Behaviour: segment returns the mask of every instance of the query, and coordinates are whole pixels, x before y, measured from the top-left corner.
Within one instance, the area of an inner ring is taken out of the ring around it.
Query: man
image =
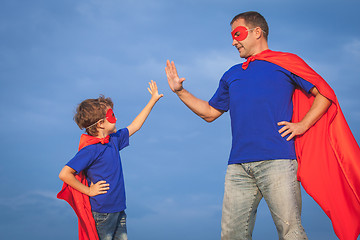
[[[319,92],[318,85],[323,89],[324,83],[319,84],[305,80],[297,74],[297,64],[294,71],[286,69],[268,59],[282,54],[268,50],[267,38],[269,30],[267,23],[263,16],[256,12],[245,12],[234,17],[231,23],[233,41],[232,45],[236,47],[241,57],[247,59],[245,63],[233,66],[222,77],[217,91],[209,102],[199,99],[183,88],[184,78],[179,78],[174,62],[167,61],[166,72],[170,88],[193,112],[208,122],[212,122],[219,117],[226,111],[230,110],[232,133],[232,146],[225,181],[225,188],[222,217],[222,240],[231,239],[252,239],[252,233],[255,222],[257,207],[263,196],[270,210],[279,235],[279,239],[308,239],[301,223],[301,197],[300,186],[297,180],[297,164],[294,143],[294,139],[303,135],[323,116],[335,100],[330,100]],[[290,122],[293,117],[293,94],[301,89],[303,95],[312,99],[310,106],[298,121]],[[300,72],[310,73],[316,75],[307,65]],[[281,59],[280,63],[289,61]],[[301,61],[296,57],[295,62]],[[265,55],[264,60],[260,57]],[[299,63],[302,69],[303,64]]]

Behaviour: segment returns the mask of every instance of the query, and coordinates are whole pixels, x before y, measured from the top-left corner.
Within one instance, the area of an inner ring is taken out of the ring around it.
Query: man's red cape
[[[299,166],[297,175],[307,193],[318,203],[331,220],[336,235],[342,240],[356,240],[360,233],[360,149],[349,127],[341,110],[336,96],[334,92],[321,76],[312,69],[299,57],[293,54],[266,50],[256,55],[251,57],[243,65],[244,70],[250,62],[256,59],[271,62],[301,77],[314,85],[322,95],[329,99],[332,103],[330,107],[320,120],[304,134],[295,138],[295,147]],[[315,97],[309,95],[297,88],[293,95],[293,101],[294,109],[292,122],[297,122],[301,121],[310,108]]]
[[[88,196],[76,190],[70,186],[64,183],[61,191],[57,194],[57,198],[62,199],[68,202],[74,210],[78,218],[78,222],[79,240],[99,240],[94,220],[91,209],[90,201]],[[82,133],[80,140],[79,151],[84,147],[101,142],[103,144],[109,142],[109,136],[103,139],[93,137]],[[75,176],[82,184],[88,186],[88,182],[84,173],[80,172],[79,174]]]

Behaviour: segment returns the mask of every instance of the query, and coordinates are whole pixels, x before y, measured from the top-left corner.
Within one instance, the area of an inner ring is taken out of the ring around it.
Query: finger
[[[168,60],[167,59],[166,69],[169,74],[171,74],[172,70],[172,65],[170,61]]]
[[[156,90],[157,90],[157,85],[155,81],[151,80],[152,86],[153,89]]]
[[[166,75],[169,82],[170,77],[170,73],[168,67],[166,67],[165,70]]]
[[[283,137],[284,137],[292,133],[293,132],[289,129],[280,135]]]
[[[172,70],[175,75],[178,75],[177,70],[173,61],[171,63]]]
[[[289,141],[295,137],[296,135],[294,132],[285,140]]]
[[[152,93],[152,92],[148,87],[147,90],[148,90],[151,95]]]
[[[285,126],[283,127],[278,131],[280,134],[285,131],[289,129],[289,126]]]
[[[165,68],[166,75],[168,72],[168,67],[169,69],[168,65],[168,61],[170,60],[167,60]]]
[[[101,180],[96,183],[96,184],[100,185],[101,184],[105,184],[107,182],[105,180]]]
[[[173,60],[171,63],[173,73],[177,75],[177,69]]]
[[[280,121],[282,122],[278,122],[279,127],[281,125],[286,125],[290,122],[284,121]]]

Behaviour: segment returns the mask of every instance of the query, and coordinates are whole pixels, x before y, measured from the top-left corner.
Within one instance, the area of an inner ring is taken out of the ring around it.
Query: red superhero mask
[[[112,123],[116,123],[117,120],[114,114],[112,109],[110,108],[109,108],[106,114],[106,118],[108,122]]]
[[[248,31],[252,29],[249,29],[249,30],[245,27],[243,26],[239,26],[237,27],[231,32],[232,36],[233,39],[238,41],[242,41],[246,39],[248,35]]]

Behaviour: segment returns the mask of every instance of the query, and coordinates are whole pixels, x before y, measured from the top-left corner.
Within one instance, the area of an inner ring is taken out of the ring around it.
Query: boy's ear
[[[100,120],[97,125],[97,128],[104,129],[104,120]]]

